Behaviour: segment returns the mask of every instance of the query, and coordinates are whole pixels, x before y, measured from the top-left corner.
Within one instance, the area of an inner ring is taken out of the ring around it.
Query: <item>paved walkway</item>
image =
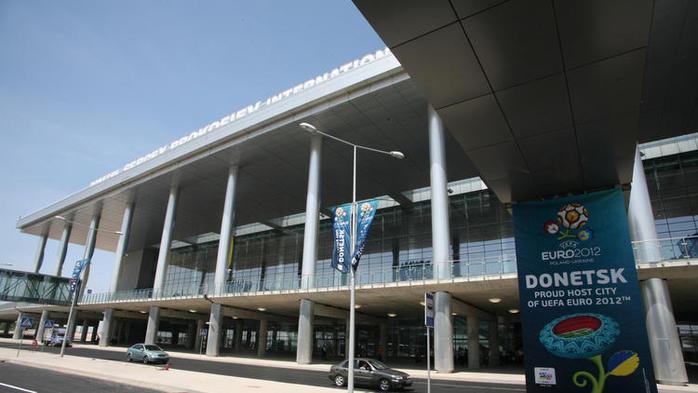
[[[30,350],[31,341],[25,339],[19,357],[17,349],[0,347],[0,360],[30,366],[52,369],[56,371],[75,374],[161,390],[166,392],[217,393],[229,393],[233,385],[236,392],[283,392],[287,391],[320,392],[335,392],[339,391],[331,387],[319,387],[286,383],[266,380],[244,378],[180,370],[173,368],[167,371],[157,367],[132,363],[66,355],[61,359],[57,354]],[[321,371],[329,371],[329,363],[300,365],[293,361],[262,359],[226,356],[213,358],[203,355],[168,350],[171,356],[176,357],[229,363]],[[524,385],[526,380],[521,373],[460,371],[449,374],[430,373],[433,380],[464,381]],[[681,387],[659,385],[659,390],[698,392],[698,384]],[[104,348],[93,345],[74,344],[77,348],[82,346],[121,354],[125,353],[124,348]],[[426,378],[427,370],[420,369],[398,368],[417,378]],[[0,342],[17,343],[15,340],[0,338]]]

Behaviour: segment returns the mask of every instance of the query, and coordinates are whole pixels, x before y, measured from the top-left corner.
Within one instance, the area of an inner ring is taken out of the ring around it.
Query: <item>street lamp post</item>
[[[347,145],[352,146],[353,150],[353,168],[352,191],[351,218],[351,233],[350,254],[353,258],[355,252],[357,235],[357,212],[358,212],[356,200],[357,166],[357,150],[360,149],[388,155],[398,159],[404,159],[404,153],[397,151],[385,151],[355,144],[345,140],[323,132],[310,123],[302,122],[298,126],[312,134],[319,134]],[[353,393],[354,387],[354,369],[355,347],[355,268],[353,262],[350,271],[350,326],[349,341],[347,391]]]

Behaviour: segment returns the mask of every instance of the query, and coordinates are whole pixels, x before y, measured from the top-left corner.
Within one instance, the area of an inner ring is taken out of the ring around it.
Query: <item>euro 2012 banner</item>
[[[648,342],[641,296],[631,244],[623,196],[621,190],[609,190],[559,199],[521,203],[513,207],[527,392],[601,393],[624,392],[657,392]]]

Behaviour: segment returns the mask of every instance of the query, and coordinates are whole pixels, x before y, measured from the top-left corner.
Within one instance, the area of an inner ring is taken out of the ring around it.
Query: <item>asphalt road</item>
[[[146,389],[122,384],[109,382],[99,379],[89,378],[72,374],[67,374],[10,363],[0,363],[0,393],[28,393],[32,392],[71,393],[88,391],[92,393],[112,393],[116,392],[133,393],[155,393],[160,391]],[[88,385],[90,390],[85,390]],[[39,372],[41,377],[37,378]]]
[[[332,386],[327,373],[318,371],[272,367],[264,367],[256,365],[233,364],[224,362],[206,361],[184,358],[173,356],[170,361],[171,367],[176,369],[263,380],[269,380],[297,384],[327,387]],[[520,385],[493,384],[453,381],[433,380],[431,391],[437,393],[464,392],[473,393],[520,393],[525,391],[524,387]],[[83,347],[66,349],[66,354],[99,359],[125,361],[125,349],[121,352],[107,351]],[[406,392],[426,393],[427,389],[426,380],[422,379],[415,379],[414,386]],[[51,348],[43,347],[44,351],[56,353],[60,353],[60,348]],[[3,347],[16,347],[11,343],[0,343]],[[337,388],[338,392],[344,390]]]

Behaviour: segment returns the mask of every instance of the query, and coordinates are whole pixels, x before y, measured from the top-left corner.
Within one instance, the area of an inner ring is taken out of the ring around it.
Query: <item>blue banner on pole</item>
[[[76,261],[72,275],[70,283],[70,292],[74,292],[81,273],[83,269],[89,261],[89,258],[85,259]]]
[[[349,265],[350,249],[351,235],[350,224],[351,216],[350,212],[351,206],[350,204],[335,207],[332,214],[333,222],[334,244],[334,248],[331,262],[331,266],[341,272],[345,273],[349,273]]]
[[[631,246],[623,196],[620,190],[610,190],[570,197],[517,204],[513,208],[527,392],[601,393],[606,392],[657,392],[634,258]]]
[[[378,203],[377,199],[361,203],[357,216],[357,236],[355,250],[352,260],[352,265],[355,271],[358,267],[359,261],[362,255],[369,230],[376,213]]]

